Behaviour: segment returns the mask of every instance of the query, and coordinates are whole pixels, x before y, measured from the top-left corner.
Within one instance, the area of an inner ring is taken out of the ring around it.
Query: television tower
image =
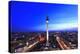
[[[49,20],[47,15],[46,20],[46,36],[47,34],[46,39],[46,45],[48,48],[49,44],[49,37],[48,26],[48,22]]]

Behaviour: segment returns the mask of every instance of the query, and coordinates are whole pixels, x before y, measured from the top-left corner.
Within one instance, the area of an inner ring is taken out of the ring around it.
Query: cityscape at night
[[[33,2],[29,2],[15,1],[14,1],[10,1],[9,4],[9,52],[13,53],[24,52],[31,52],[44,51],[48,51],[63,50],[78,49],[78,8],[77,10],[78,6],[77,5],[65,4],[48,3]]]

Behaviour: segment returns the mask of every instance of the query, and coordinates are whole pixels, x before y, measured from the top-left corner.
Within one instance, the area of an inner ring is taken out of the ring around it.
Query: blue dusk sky
[[[64,4],[58,4],[52,3],[54,4],[50,3],[41,3],[37,2],[39,3],[35,2],[24,2],[14,1],[10,1],[9,4],[9,17],[10,21],[9,24],[10,22],[11,31],[14,32],[21,32],[36,31],[46,31],[46,16],[50,17],[49,18],[48,28],[49,30],[50,31],[65,30],[76,30],[78,26],[78,5]]]

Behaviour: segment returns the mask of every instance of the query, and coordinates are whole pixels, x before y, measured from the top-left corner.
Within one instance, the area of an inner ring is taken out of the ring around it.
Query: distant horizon
[[[78,32],[78,29],[74,29],[76,30],[61,30],[49,31],[50,32]],[[14,31],[16,32],[12,32],[10,33],[21,32],[47,32],[45,31]]]

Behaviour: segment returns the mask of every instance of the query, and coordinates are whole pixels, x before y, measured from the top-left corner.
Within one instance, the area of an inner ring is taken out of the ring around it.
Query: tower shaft
[[[49,46],[49,37],[48,26],[48,18],[47,16],[46,25],[46,36],[47,34],[46,39],[46,46]]]

